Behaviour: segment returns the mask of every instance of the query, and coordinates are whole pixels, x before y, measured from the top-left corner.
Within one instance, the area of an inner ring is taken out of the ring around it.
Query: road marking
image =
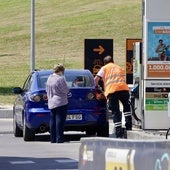
[[[77,169],[61,169],[64,170],[79,170]],[[62,170],[60,169],[55,169],[58,170]]]
[[[64,170],[79,170],[77,169],[61,169]],[[48,170],[62,170],[60,169],[45,169]]]
[[[61,163],[78,163],[78,161],[77,160],[69,159],[59,159],[55,160],[56,162]]]
[[[34,164],[36,162],[31,161],[27,160],[29,161],[10,161],[11,164]]]
[[[64,170],[79,170],[77,169],[61,169]],[[60,169],[45,169],[48,170],[62,170]]]

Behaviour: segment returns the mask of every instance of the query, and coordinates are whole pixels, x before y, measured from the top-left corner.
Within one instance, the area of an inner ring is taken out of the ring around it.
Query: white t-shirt
[[[104,72],[103,67],[102,67],[97,74],[97,76],[101,77],[102,79],[104,75]]]

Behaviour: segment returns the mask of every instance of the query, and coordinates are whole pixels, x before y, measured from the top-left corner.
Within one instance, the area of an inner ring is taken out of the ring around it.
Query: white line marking
[[[10,161],[11,164],[34,164],[36,162],[31,161],[27,160],[29,161]]]
[[[61,169],[64,170],[79,170],[77,169]],[[62,170],[60,169],[45,169],[48,170]]]
[[[61,169],[64,170],[79,170],[77,169]],[[60,169],[55,169],[58,170],[62,170]]]
[[[77,163],[78,161],[77,160],[69,159],[59,159],[55,160],[56,162],[61,163]]]

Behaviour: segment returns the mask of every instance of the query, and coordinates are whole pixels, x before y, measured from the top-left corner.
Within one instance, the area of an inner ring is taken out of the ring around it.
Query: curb
[[[127,134],[127,138],[129,139],[142,140],[146,140],[144,139],[149,140],[157,140],[155,139],[162,140],[166,140],[166,131],[159,131],[153,130],[155,131],[151,130],[146,131],[139,129],[134,129],[136,130],[128,131]]]
[[[0,109],[0,118],[13,118],[13,110],[11,109]]]

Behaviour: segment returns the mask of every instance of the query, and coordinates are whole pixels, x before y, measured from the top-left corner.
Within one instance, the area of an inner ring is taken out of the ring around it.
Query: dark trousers
[[[63,106],[57,107],[53,109],[51,109],[50,120],[50,137],[51,143],[60,143],[64,142],[63,136],[64,131],[64,127],[66,118],[67,109],[67,105],[65,105]]]
[[[109,108],[111,109],[113,116],[113,121],[115,125],[116,135],[117,137],[121,137],[123,135],[122,132],[122,116],[120,110],[119,101],[121,102],[123,106],[123,110],[125,118],[125,125],[127,130],[131,130],[132,128],[132,118],[130,109],[129,98],[129,91],[118,91],[116,92],[111,94],[110,93],[108,97],[109,99]]]

